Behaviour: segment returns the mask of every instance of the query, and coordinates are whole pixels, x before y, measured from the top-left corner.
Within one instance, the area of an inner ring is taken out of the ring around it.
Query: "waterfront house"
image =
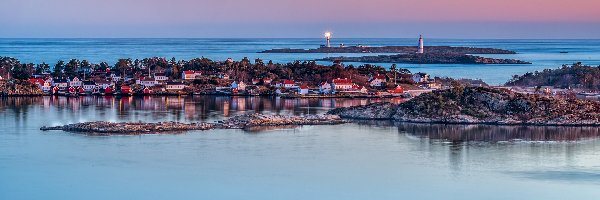
[[[50,78],[48,79],[46,79],[41,87],[42,91],[47,92],[49,92],[51,90],[52,86],[52,79]]]
[[[282,87],[287,88],[291,88],[296,87],[295,82],[294,80],[284,80],[281,85]]]
[[[420,72],[418,73],[413,74],[413,81],[416,83],[428,82],[430,78],[429,75],[430,74]]]
[[[169,90],[183,90],[185,87],[186,86],[182,83],[178,82],[168,82],[166,86],[166,89]]]
[[[386,86],[386,79],[385,75],[378,74],[374,76],[369,80],[369,85],[374,88],[382,88]]]
[[[114,83],[110,81],[103,80],[99,80],[95,82],[95,83],[98,88],[105,89],[109,88],[115,85],[114,84]]]
[[[253,79],[252,80],[252,84],[255,85],[259,84],[261,81],[261,79],[257,78]]]
[[[231,84],[231,89],[234,90],[242,91],[246,90],[247,84],[246,84],[242,81],[239,82],[235,81]]]
[[[352,88],[352,90],[353,90],[359,93],[366,94],[368,93],[368,91],[366,87],[362,86],[361,86],[354,84]]]
[[[323,94],[328,94],[332,92],[332,88],[331,84],[327,82],[324,82],[320,84],[319,88],[319,92]]]
[[[403,88],[401,86],[397,86],[396,88],[392,90],[388,90],[389,93],[396,96],[397,95],[403,94],[404,92]]]
[[[200,78],[201,74],[201,72],[199,71],[189,70],[187,70],[182,72],[182,79],[185,80],[193,80],[199,78]]]
[[[142,77],[138,80],[136,80],[136,84],[141,85],[145,87],[153,87],[159,84],[158,83],[156,80],[156,79],[148,77]]]
[[[91,92],[96,87],[96,83],[93,81],[83,81],[83,86],[82,86],[85,91],[87,92]]]
[[[53,86],[57,87],[61,89],[65,89],[68,88],[68,80],[64,79],[54,79],[53,82]]]
[[[333,79],[332,82],[333,88],[337,91],[348,90],[352,88],[353,84],[351,80],[346,78],[342,79],[338,78],[337,79]]]
[[[82,86],[82,82],[78,77],[74,77],[69,83],[70,86],[75,87],[80,87]]]
[[[165,82],[166,82],[170,79],[163,73],[155,73],[154,75],[154,79],[158,82],[160,83]]]
[[[303,95],[305,95],[309,93],[309,87],[306,85],[305,84],[301,85],[298,89],[298,94]]]

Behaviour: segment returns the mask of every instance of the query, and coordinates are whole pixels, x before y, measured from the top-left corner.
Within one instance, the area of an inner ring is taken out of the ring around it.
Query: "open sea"
[[[140,59],[153,56],[181,59],[204,57],[216,60],[223,60],[230,58],[239,60],[247,56],[252,62],[256,58],[260,58],[266,61],[271,60],[277,63],[285,63],[297,60],[312,60],[332,56],[351,56],[374,55],[374,54],[265,54],[256,52],[274,48],[316,48],[324,42],[322,39],[0,39],[0,56],[11,56],[27,63],[36,63],[45,62],[54,65],[58,60],[83,59],[97,63],[104,61],[113,64],[120,58]],[[398,64],[399,67],[407,68],[413,72],[426,72],[436,76],[446,76],[456,78],[468,78],[481,79],[493,85],[503,84],[514,75],[549,68],[557,68],[564,64],[579,62],[590,65],[600,65],[600,40],[512,40],[504,39],[500,40],[430,39],[425,38],[425,46],[432,45],[483,47],[497,48],[517,51],[516,55],[481,55],[496,58],[505,58],[518,59],[531,62],[531,65],[486,65],[436,64]],[[333,38],[332,44],[381,46],[404,45],[416,45],[418,39],[337,39]],[[377,64],[388,67],[392,64]],[[345,63],[357,65],[362,63]],[[321,64],[332,64],[326,61]]]
[[[366,104],[381,101],[402,101],[397,99],[287,99],[260,97],[183,96],[179,97],[86,97],[76,98],[54,97],[20,97],[0,98],[0,200],[41,199],[77,200],[82,199],[304,199],[459,199],[463,200],[498,199],[552,199],[600,199],[600,127],[558,127],[420,124],[379,121],[360,121],[339,125],[288,127],[275,127],[249,131],[237,130],[192,131],[174,134],[123,136],[89,136],[58,131],[40,132],[39,127],[97,120],[118,122],[145,121],[211,122],[239,114],[256,112],[268,114],[300,115],[325,113],[332,108]],[[52,64],[61,59],[79,58],[95,62],[106,61],[113,63],[119,58],[140,58],[158,56],[186,59],[202,56],[217,60],[248,57],[279,62],[314,59],[334,55],[320,54],[257,54],[261,50],[275,48],[316,48],[322,41],[318,39],[0,39],[0,56],[13,56],[24,62],[46,62]],[[532,62],[532,65],[419,65],[399,64],[414,72],[421,71],[435,75],[459,78],[480,78],[492,84],[501,84],[513,75],[578,62],[600,66],[600,40],[463,40],[425,39],[426,45],[493,47],[518,51],[517,55],[488,55],[492,57],[514,58]],[[334,43],[373,45],[413,45],[416,39],[335,39]]]

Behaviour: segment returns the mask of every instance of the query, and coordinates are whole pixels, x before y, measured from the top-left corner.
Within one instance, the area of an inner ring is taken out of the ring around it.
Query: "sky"
[[[600,0],[0,0],[0,37],[93,37],[180,37],[203,38],[307,38],[320,37],[324,31],[332,31],[336,37],[347,38],[404,38],[422,34],[432,38],[559,38],[563,39],[600,38]]]

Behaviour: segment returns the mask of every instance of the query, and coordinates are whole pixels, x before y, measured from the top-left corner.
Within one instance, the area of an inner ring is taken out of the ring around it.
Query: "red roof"
[[[197,73],[193,70],[188,70],[183,72],[186,74],[193,74]]]
[[[396,93],[394,94],[402,93],[404,92],[402,87],[401,86],[397,86],[394,90],[388,90],[389,93]]]
[[[29,81],[33,84],[38,84],[43,85],[45,81],[41,78],[30,78]]]
[[[300,85],[300,89],[306,89],[310,88],[306,85],[302,85],[301,87]]]
[[[337,78],[339,79],[334,79],[332,82],[336,85],[351,85],[352,83],[353,82],[349,79],[343,79]]]
[[[282,83],[287,84],[295,84],[295,81],[293,80],[284,80],[284,82]]]

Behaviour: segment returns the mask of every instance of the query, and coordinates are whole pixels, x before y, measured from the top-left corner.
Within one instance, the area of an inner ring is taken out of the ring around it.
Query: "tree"
[[[56,66],[54,66],[52,75],[55,77],[60,77],[64,76],[64,67],[65,69],[64,61],[60,60],[54,65]]]
[[[78,75],[79,65],[80,67],[80,61],[76,59],[71,59],[65,66],[63,72],[64,70],[64,74],[69,77],[74,77]]]
[[[32,67],[33,69],[33,64],[19,64],[13,66],[10,73],[11,73],[12,77],[12,78],[17,79],[22,79],[20,80],[28,79],[31,77]]]
[[[35,68],[35,73],[37,74],[50,73],[50,66],[44,62],[40,64],[37,64]]]

